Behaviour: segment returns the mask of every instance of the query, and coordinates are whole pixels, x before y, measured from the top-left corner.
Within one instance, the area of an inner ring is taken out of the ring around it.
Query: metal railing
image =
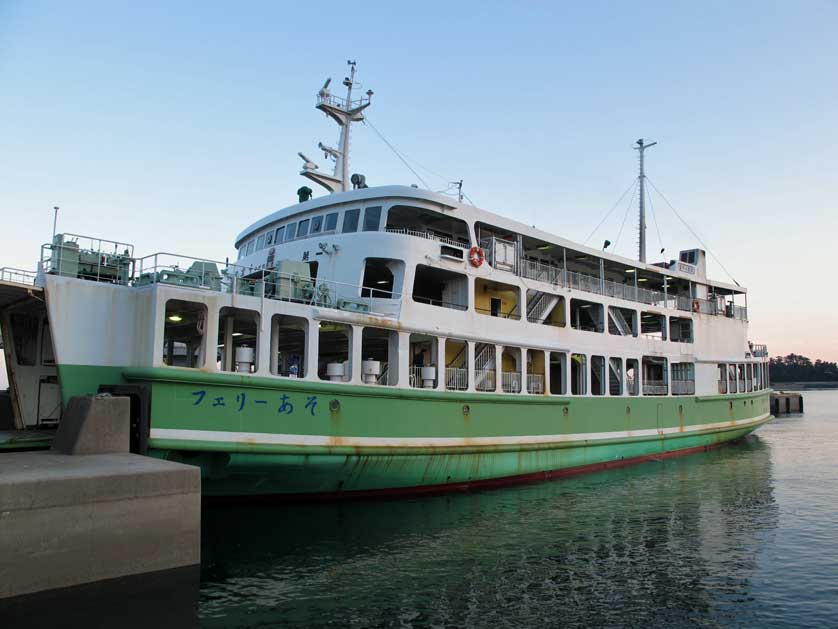
[[[481,314],[507,319],[520,320],[521,316],[518,310],[517,303],[512,309],[505,313],[499,310],[493,313],[491,309],[482,308],[475,306],[475,311]]]
[[[543,374],[527,374],[527,391],[531,394],[543,394],[545,390],[545,379]]]
[[[368,105],[370,102],[370,96],[360,98],[360,99],[348,101],[347,99],[327,93],[328,94],[318,94],[317,99],[317,105],[326,105],[347,111]]]
[[[462,311],[468,310],[468,306],[465,304],[443,301],[423,296],[413,295],[413,301],[420,303],[441,307]]]
[[[267,270],[253,271],[246,267],[163,252],[136,259],[134,286],[163,284],[244,295],[311,305],[324,308],[390,317],[398,317],[400,313],[401,294],[392,292],[392,297],[379,297],[370,295],[362,296],[364,286],[311,277],[293,273],[283,273]]]
[[[124,285],[128,285],[134,274],[134,248],[131,244],[106,239],[68,233],[56,235],[54,242],[42,245],[39,266],[42,273]]]
[[[753,344],[751,347],[751,352],[752,356],[757,357],[768,357],[768,352],[767,345],[763,344]]]
[[[466,368],[446,367],[445,372],[445,377],[446,389],[462,391],[468,389],[468,371]]]
[[[432,232],[408,229],[409,228],[402,228],[386,227],[384,232],[388,233],[406,235],[439,242],[455,247],[463,249],[469,249],[470,245],[469,243],[462,243],[446,236],[439,235]]]
[[[672,395],[693,395],[695,392],[695,380],[673,380],[671,382]]]
[[[11,267],[2,267],[0,270],[0,281],[4,281],[30,285],[34,284],[37,276],[37,272]]]
[[[522,258],[519,263],[519,272],[520,276],[525,278],[544,282],[555,285],[562,283],[562,270],[559,266],[550,265],[526,258]]]
[[[475,369],[475,388],[480,391],[495,391],[496,387],[495,380],[495,369]]]
[[[517,372],[512,372],[502,371],[501,376],[501,383],[503,392],[510,393],[519,393],[521,390],[521,374]]]
[[[642,386],[644,395],[667,395],[668,391],[668,386],[666,381],[661,381],[645,380]]]

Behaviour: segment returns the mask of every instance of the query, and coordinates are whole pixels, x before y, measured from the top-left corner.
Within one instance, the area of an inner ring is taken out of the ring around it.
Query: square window
[[[338,213],[332,213],[325,216],[325,224],[324,231],[328,232],[336,230],[338,219]]]
[[[357,232],[359,220],[360,213],[360,209],[352,209],[346,211],[344,214],[343,226],[342,233]]]
[[[363,231],[378,231],[379,227],[382,207],[378,206],[366,208],[364,216]]]

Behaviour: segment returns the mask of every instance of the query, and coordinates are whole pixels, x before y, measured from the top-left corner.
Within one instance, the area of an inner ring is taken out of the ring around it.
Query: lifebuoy
[[[468,259],[472,266],[476,267],[480,267],[483,263],[485,259],[485,252],[482,248],[477,246],[473,246],[469,251]]]
[[[698,313],[700,312],[700,303],[698,299],[694,299],[692,303],[692,308],[693,312]]]

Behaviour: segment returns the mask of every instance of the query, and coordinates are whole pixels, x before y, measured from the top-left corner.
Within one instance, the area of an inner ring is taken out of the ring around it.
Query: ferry
[[[316,95],[316,107],[340,128],[338,147],[318,146],[335,167],[327,172],[303,154],[302,175],[329,193],[315,198],[307,184],[298,190],[299,202],[257,220],[236,235],[234,261],[214,261],[161,252],[140,256],[129,243],[63,233],[43,245],[36,271],[0,270],[0,328],[10,387],[11,420],[0,448],[46,445],[71,397],[101,392],[131,398],[131,450],[200,467],[206,497],[336,497],[450,490],[547,478],[697,451],[745,436],[770,420],[767,347],[749,341],[746,288],[708,278],[706,252],[700,248],[681,251],[676,260],[646,262],[643,152],[652,145],[639,140],[640,240],[638,260],[586,246],[463,202],[463,198],[406,185],[368,186],[364,175],[350,172],[350,128],[363,120],[373,93],[358,94],[355,63],[350,62],[344,97],[331,93],[329,80]]]

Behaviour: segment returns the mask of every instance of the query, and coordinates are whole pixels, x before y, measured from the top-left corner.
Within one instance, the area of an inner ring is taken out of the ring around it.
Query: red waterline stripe
[[[203,496],[202,501],[207,504],[230,503],[308,503],[371,499],[393,499],[418,495],[432,495],[537,483],[552,479],[623,467],[646,462],[677,457],[711,450],[732,443],[736,443],[746,437],[742,436],[736,439],[711,444],[617,460],[560,469],[496,478],[454,483],[368,490],[357,490],[333,492],[224,496]]]

